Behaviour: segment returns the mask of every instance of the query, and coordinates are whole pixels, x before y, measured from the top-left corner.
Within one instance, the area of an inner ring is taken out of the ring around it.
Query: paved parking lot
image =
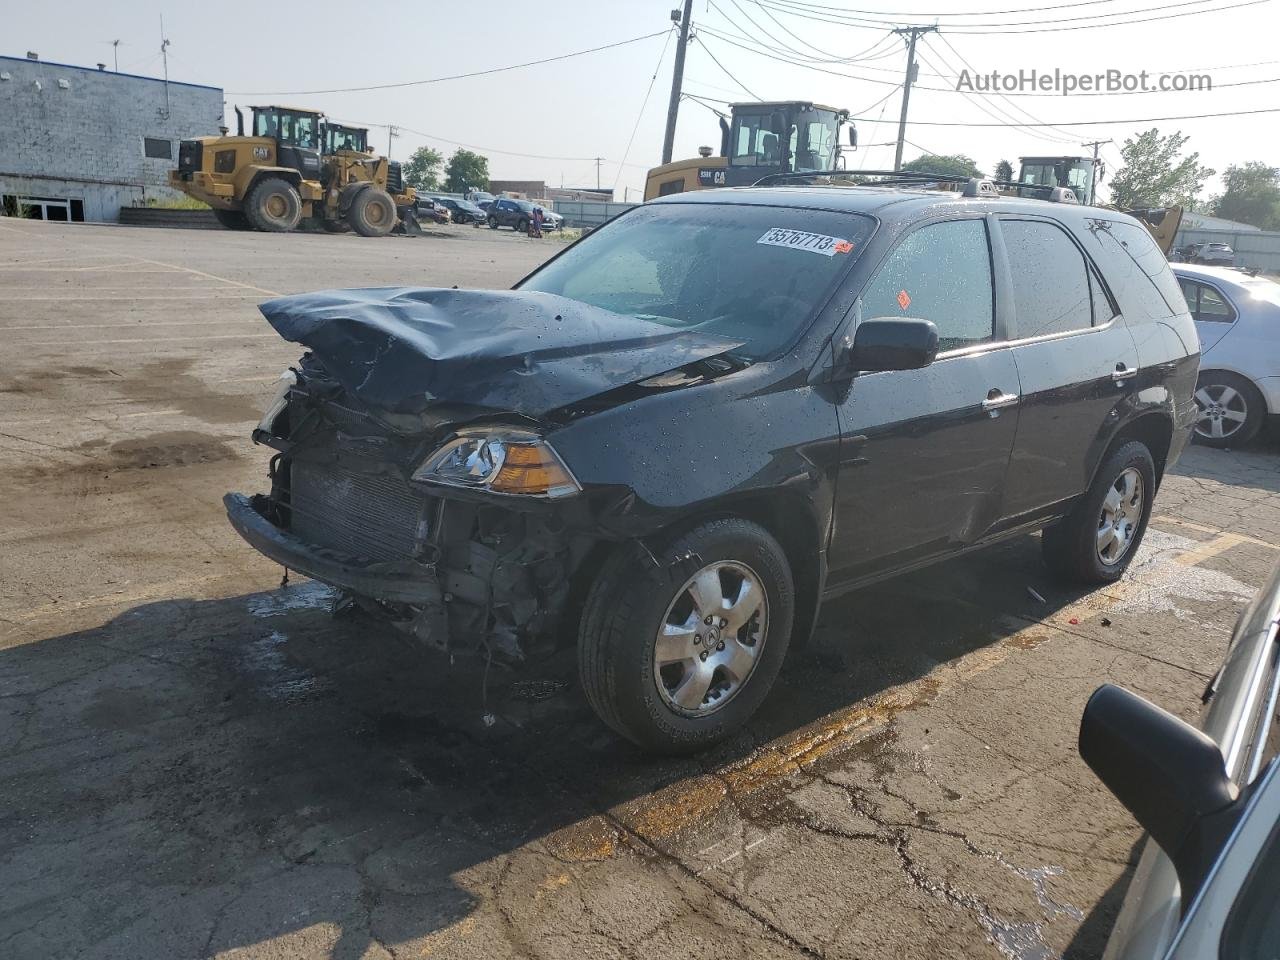
[[[355,285],[507,286],[559,246],[455,227],[446,237],[384,239],[51,225],[0,220],[0,876],[0,955],[8,957],[866,957],[1095,957],[1101,949],[1137,854],[1134,823],[1096,782],[1074,752],[1078,717],[1090,691],[1104,680],[1123,684],[1191,719],[1240,609],[1277,559],[1280,532],[1280,449],[1272,437],[1243,452],[1191,448],[1163,487],[1142,553],[1125,582],[1098,593],[1067,592],[1050,581],[1031,537],[856,593],[826,608],[814,643],[796,655],[749,731],[708,755],[680,761],[650,761],[602,729],[577,692],[571,653],[508,675],[422,653],[374,624],[329,618],[325,591],[281,573],[234,537],[221,513],[223,491],[261,489],[267,456],[246,439],[276,376],[298,353],[266,327],[254,304],[277,293]]]

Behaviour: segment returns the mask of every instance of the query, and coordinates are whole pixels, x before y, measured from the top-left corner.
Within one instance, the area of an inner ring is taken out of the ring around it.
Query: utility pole
[[[388,125],[388,145],[387,156],[390,160],[392,149],[392,139],[399,135],[397,127],[393,125]]]
[[[601,157],[594,158],[597,170],[597,193],[601,188],[601,178],[600,167],[602,159]]]
[[[909,36],[908,45],[908,60],[903,87],[903,93],[894,165],[894,171],[901,171],[909,102],[911,87],[918,74],[918,66],[915,61],[916,40],[920,35],[938,31],[936,26],[913,27],[894,28],[894,33]]]
[[[671,20],[680,22],[680,31],[674,64],[672,83],[661,161],[664,164],[671,162],[678,111],[681,93],[686,50],[691,24],[693,0],[685,0],[682,13],[678,10],[671,10]]]
[[[1092,148],[1093,158],[1093,164],[1091,168],[1091,181],[1089,195],[1089,203],[1093,202],[1095,195],[1097,180],[1099,157],[1099,150],[1102,145],[1113,143],[1113,140],[1109,139],[1104,141],[1098,141],[1082,143],[1081,146]]]
[[[114,61],[114,71],[118,73],[119,72],[118,59],[118,48],[121,41],[118,39],[112,41]]]
[[[168,81],[167,58],[167,52],[170,42],[165,35],[163,17],[162,13],[160,17],[161,35],[162,40],[160,51],[163,60],[164,70],[165,102],[164,119],[168,120],[170,116],[170,105]]]

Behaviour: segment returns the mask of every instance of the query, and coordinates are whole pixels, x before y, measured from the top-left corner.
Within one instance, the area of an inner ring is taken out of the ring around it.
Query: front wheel
[[[244,211],[249,222],[258,230],[272,232],[287,232],[295,229],[301,218],[301,200],[297,190],[288,182],[278,177],[264,177],[254,185],[247,196]]]
[[[491,216],[488,219],[488,225],[491,230],[497,230],[499,226],[498,222],[495,217]]]
[[[760,526],[742,519],[729,518],[705,522],[652,554],[621,547],[602,568],[588,595],[579,632],[579,665],[584,690],[595,712],[613,729],[645,749],[657,753],[687,753],[708,747],[740,729],[764,701],[786,655],[794,612],[795,593],[790,567],[778,542]]]
[[[1092,485],[1067,517],[1045,530],[1042,536],[1042,553],[1047,564],[1064,579],[1089,584],[1106,584],[1120,579],[1140,545],[1149,520],[1156,488],[1154,463],[1148,448],[1140,441],[1129,441],[1115,450],[1100,467]]]
[[[347,212],[347,220],[353,230],[365,237],[378,237],[388,235],[399,221],[395,204],[390,195],[376,187],[370,186],[360,191],[352,200]]]
[[[1201,374],[1195,395],[1198,411],[1194,432],[1196,439],[1209,446],[1222,448],[1242,446],[1252,440],[1261,427],[1265,412],[1262,397],[1255,387],[1245,378],[1223,371],[1211,371]]]

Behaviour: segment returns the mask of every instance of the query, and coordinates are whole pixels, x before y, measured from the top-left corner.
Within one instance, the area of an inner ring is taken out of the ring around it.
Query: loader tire
[[[395,203],[389,194],[379,188],[371,186],[359,192],[351,202],[347,212],[347,220],[353,230],[365,237],[376,237],[388,235],[398,222],[398,217]]]
[[[258,230],[269,232],[289,232],[296,228],[301,218],[301,199],[296,189],[289,182],[277,177],[267,177],[260,180],[251,188],[244,204],[244,213],[249,223]]]
[[[213,213],[220,225],[228,229],[239,230],[249,230],[253,228],[243,211],[223,210],[214,208]]]

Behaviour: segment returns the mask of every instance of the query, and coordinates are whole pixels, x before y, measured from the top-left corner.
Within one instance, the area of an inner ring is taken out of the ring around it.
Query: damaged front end
[[[278,333],[311,349],[282,381],[277,397],[252,437],[272,449],[269,494],[225,496],[230,523],[267,558],[340,590],[336,609],[355,607],[390,619],[433,647],[451,651],[483,650],[507,658],[521,658],[535,640],[548,637],[566,613],[576,571],[606,535],[594,520],[590,499],[545,435],[552,425],[586,415],[593,399],[720,354],[735,343],[716,337],[684,334],[548,294],[400,288],[322,292],[270,301],[261,310]]]
[[[458,436],[451,425],[419,417],[394,425],[359,407],[310,354],[287,382],[253,439],[278,451],[270,462],[271,493],[251,496],[230,492],[224,499],[230,522],[245,539],[269,559],[341,590],[335,609],[355,606],[393,621],[429,645],[446,650],[487,649],[508,658],[519,658],[530,641],[549,632],[564,610],[572,572],[595,543],[591,537],[571,534],[565,507],[552,503],[558,490],[529,503],[489,502],[466,487],[478,488],[486,471],[501,483],[542,482],[547,474],[519,444],[495,439],[534,437],[526,428],[487,422],[484,445],[466,446],[472,437]],[[430,474],[451,468],[462,474],[455,489]],[[471,458],[456,456],[471,448]]]

